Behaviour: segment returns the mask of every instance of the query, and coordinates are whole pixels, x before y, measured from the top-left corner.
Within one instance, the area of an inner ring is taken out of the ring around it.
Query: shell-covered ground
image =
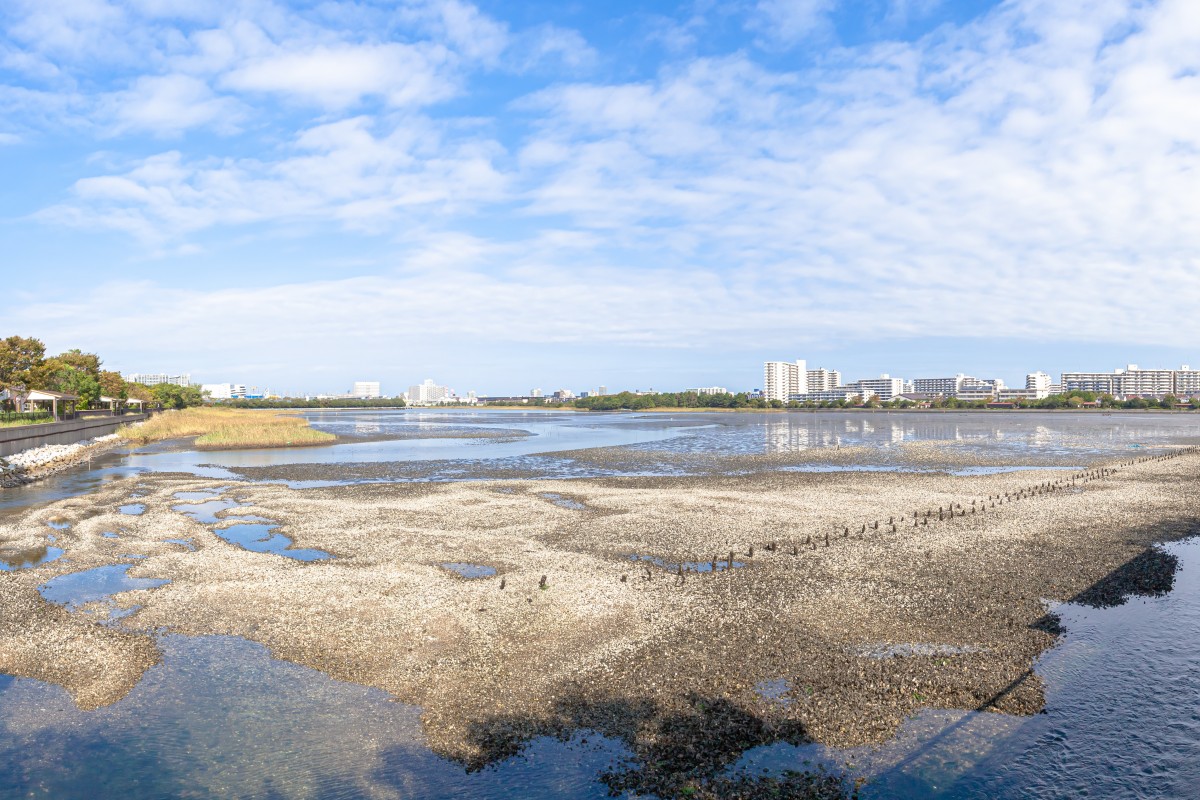
[[[610,786],[669,795],[716,792],[714,778],[749,746],[783,739],[848,746],[890,739],[905,716],[925,706],[1031,714],[1041,709],[1044,697],[1032,661],[1054,642],[1058,623],[1046,614],[1045,600],[1117,602],[1124,593],[1169,588],[1173,567],[1151,546],[1197,532],[1199,453],[1183,447],[1166,456],[1095,466],[1082,473],[1049,470],[962,477],[936,473],[810,473],[770,471],[688,477],[354,485],[301,491],[259,482],[218,483],[186,475],[151,475],[114,481],[95,494],[55,502],[0,524],[0,555],[37,551],[52,533],[63,557],[36,567],[0,572],[0,672],[60,683],[84,709],[117,701],[156,660],[158,633],[234,635],[265,644],[275,657],[316,668],[338,679],[377,687],[422,708],[426,736],[434,750],[475,767],[514,752],[533,735],[595,729],[630,743],[638,764],[607,777]],[[99,606],[70,610],[43,599],[37,587],[56,576],[111,564],[132,564],[128,576],[169,581],[160,587],[116,594],[115,605],[132,612],[118,619]],[[242,506],[218,513],[272,520],[294,547],[322,550],[333,558],[308,561],[244,549],[219,535],[229,520],[204,525],[178,510],[210,498],[237,500]],[[496,574],[465,579],[446,564],[489,566]],[[131,503],[145,505],[143,514],[121,513]]]

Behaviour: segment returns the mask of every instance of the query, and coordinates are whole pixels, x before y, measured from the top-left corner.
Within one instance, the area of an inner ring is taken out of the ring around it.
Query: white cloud
[[[594,66],[599,61],[599,56],[578,31],[549,24],[544,24],[524,32],[516,39],[512,47],[513,66],[520,71],[529,71],[545,66],[552,68],[566,68],[573,71],[580,71]]]
[[[359,117],[316,126],[301,132],[291,144],[288,156],[272,163],[255,159],[189,160],[177,150],[148,157],[122,174],[91,177],[77,181],[73,188],[74,201],[41,211],[41,219],[88,228],[113,228],[128,232],[156,247],[172,239],[217,226],[233,226],[264,221],[333,223],[342,227],[379,232],[415,208],[434,217],[465,212],[505,197],[508,178],[493,165],[501,149],[490,141],[473,139],[445,140],[437,127],[421,117],[405,117],[379,133],[370,117]]]
[[[124,231],[163,251],[250,225],[348,229],[388,235],[399,249],[424,236],[428,246],[396,263],[413,274],[286,288],[281,312],[302,320],[319,295],[324,313],[313,328],[350,326],[358,307],[428,325],[428,331],[514,337],[576,335],[567,320],[604,319],[598,340],[663,344],[698,329],[749,342],[766,329],[780,336],[1044,336],[1153,343],[1174,339],[1200,296],[1200,5],[1181,0],[1145,5],[1115,0],[1079,0],[1068,15],[1052,0],[1012,0],[969,25],[940,28],[924,40],[828,50],[817,67],[798,72],[772,72],[746,53],[667,64],[650,80],[574,83],[563,79],[512,104],[500,119],[435,119],[412,108],[461,89],[459,56],[517,58],[519,36],[508,34],[503,48],[484,34],[444,33],[446,44],[348,43],[314,34],[284,41],[274,28],[245,25],[191,38],[187,69],[223,76],[227,90],[284,94],[330,113],[244,158],[161,152],[77,181],[70,198],[41,215],[50,222]],[[240,303],[219,291],[162,298],[154,315]],[[819,23],[821,6],[796,4],[776,27],[801,37]],[[371,98],[380,98],[388,110],[353,108]]]
[[[825,35],[829,29],[828,15],[837,5],[836,0],[758,0],[748,23],[749,29],[759,34],[765,42],[789,45],[816,35]]]
[[[120,134],[129,131],[146,131],[163,136],[175,136],[191,128],[208,126],[225,133],[235,132],[245,113],[243,107],[233,98],[216,96],[204,81],[190,76],[176,74],[161,76],[146,76],[139,78],[129,90],[112,95],[106,102],[112,118],[113,133]]]
[[[300,102],[315,104],[329,109],[340,109],[355,105],[368,96],[380,97],[392,106],[416,106],[429,104],[450,97],[456,89],[441,71],[448,59],[448,51],[437,45],[390,44],[319,46],[297,52],[280,52],[243,63],[226,74],[221,82],[225,87],[241,91],[282,93]]]
[[[468,59],[495,64],[510,42],[507,26],[482,13],[476,6],[456,0],[424,0],[424,2],[409,2],[400,12],[404,18],[422,23],[438,38]]]

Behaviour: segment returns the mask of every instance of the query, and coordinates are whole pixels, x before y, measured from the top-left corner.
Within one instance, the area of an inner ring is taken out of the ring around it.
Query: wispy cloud
[[[963,25],[943,25],[922,38],[827,47],[805,67],[780,68],[779,46],[833,36],[831,2],[752,3],[726,53],[698,55],[692,42],[649,70],[598,69],[607,56],[578,32],[546,24],[521,29],[457,0],[388,7],[336,5],[304,18],[272,6],[170,25],[140,6],[144,40],[159,42],[145,75],[122,75],[79,112],[107,136],[185,136],[95,164],[36,217],[49,225],[126,233],[152,252],[300,227],[314,239],[331,230],[379,238],[381,275],[296,284],[257,290],[219,285],[210,290],[154,293],[133,303],[148,320],[178,319],[182,338],[217,321],[230,342],[260,330],[304,326],[297,350],[369,318],[388,336],[408,330],[522,342],[591,340],[659,347],[690,344],[697,329],[748,346],[765,336],[799,342],[824,337],[1002,336],[1155,342],[1171,339],[1200,296],[1200,5],[1186,1],[1079,0],[1069,12],[1045,0],[1012,0]],[[83,24],[130,25],[132,10],[85,3],[36,53],[68,74],[71,60],[58,56]],[[897,0],[888,5],[896,23],[936,12],[936,3]],[[186,134],[212,130],[229,134],[230,145],[190,147]],[[79,109],[79,86],[58,77],[63,108]],[[556,64],[549,80],[530,65]],[[14,38],[24,48],[41,33]]]

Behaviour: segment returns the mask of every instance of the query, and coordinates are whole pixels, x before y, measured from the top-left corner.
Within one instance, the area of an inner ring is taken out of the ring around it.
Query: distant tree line
[[[640,394],[623,392],[618,394],[580,398],[570,402],[573,407],[592,411],[641,410],[656,408],[804,409],[886,408],[895,409],[915,408],[925,404],[934,409],[996,409],[986,401],[966,401],[951,397],[935,397],[923,404],[901,398],[884,403],[875,395],[865,401],[859,396],[824,402],[767,400],[749,397],[746,393],[709,395],[692,392]],[[1159,400],[1138,398],[1120,401],[1110,395],[1073,390],[1036,400],[1022,398],[1010,401],[1017,408],[1040,409],[1067,409],[1099,406],[1106,409],[1177,409],[1182,402],[1172,395]],[[1200,409],[1200,400],[1192,400],[1185,406],[1194,410]],[[541,397],[530,403],[540,405],[549,404]]]
[[[572,405],[576,408],[598,411],[621,410],[642,410],[654,408],[749,408],[760,409],[785,407],[780,401],[767,401],[760,398],[750,398],[746,393],[702,394],[690,392],[638,394],[627,392],[622,392],[617,394],[592,396],[573,400]]]
[[[138,399],[147,404],[171,408],[181,408],[202,403],[198,388],[162,384],[151,387],[125,381],[119,373],[102,369],[102,362],[98,355],[74,349],[47,358],[44,343],[34,337],[13,336],[0,339],[0,391],[8,390],[9,399],[4,406],[12,408],[26,403],[30,392],[36,390],[59,392],[78,396],[77,408],[90,409],[102,406],[101,395],[119,400]]]
[[[232,408],[271,409],[348,408],[396,408],[405,406],[404,398],[380,398],[366,399],[344,398],[300,399],[293,398],[259,399],[236,399],[212,400],[214,405]]]

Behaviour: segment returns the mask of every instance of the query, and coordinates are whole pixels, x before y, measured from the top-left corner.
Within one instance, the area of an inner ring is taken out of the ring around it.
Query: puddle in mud
[[[218,487],[218,488],[194,491],[183,491],[174,493],[174,497],[179,500],[192,501],[200,501],[213,499],[219,496],[222,492],[227,491],[229,487]]]
[[[959,655],[983,652],[985,648],[970,646],[959,646],[939,644],[922,643],[906,644],[883,644],[862,646],[854,650],[855,654],[863,658],[882,659],[897,657],[926,656],[940,656]]]
[[[0,571],[8,572],[36,567],[56,560],[64,554],[64,550],[60,548],[51,546],[43,546],[0,555]]]
[[[145,512],[146,508],[145,504],[129,504],[120,506],[119,510],[121,514],[130,515],[140,515]]]
[[[101,537],[108,539],[120,539],[119,535],[113,532],[103,532]]]
[[[765,700],[789,705],[790,701],[785,695],[792,689],[790,681],[781,678],[759,682],[754,688],[759,697]]]
[[[61,531],[70,529],[71,526],[69,522],[52,520],[46,522],[47,526],[55,530]]]
[[[112,604],[112,596],[121,592],[156,588],[170,582],[164,579],[134,578],[127,574],[132,565],[123,564],[98,567],[55,577],[38,588],[39,592],[47,601],[65,606],[74,611],[87,604],[96,602]]]
[[[301,561],[317,561],[333,558],[329,553],[315,549],[305,548],[290,548],[293,542],[289,537],[273,532],[279,525],[271,523],[242,522],[240,518],[232,518],[236,524],[221,528],[214,528],[213,532],[226,541],[253,552],[275,554]]]
[[[495,568],[489,566],[460,562],[441,563],[442,567],[458,574],[462,577],[468,579],[478,579],[496,576],[497,572]]]
[[[252,552],[275,554],[301,561],[314,561],[332,558],[331,554],[315,549],[290,547],[293,543],[289,537],[273,532],[280,525],[272,520],[253,515],[219,517],[222,512],[248,505],[236,499],[214,499],[199,503],[173,506],[172,510],[182,513],[203,524],[233,523],[225,527],[213,528],[213,533],[230,543]],[[212,497],[212,492],[179,492],[174,495],[177,499]]]
[[[557,506],[574,510],[586,510],[587,506],[578,501],[556,493],[544,492],[538,495]]]
[[[216,515],[221,512],[241,506],[234,500],[213,499],[206,502],[184,505],[172,506],[172,510],[186,515],[203,524],[215,524],[223,520]]]
[[[195,551],[196,549],[195,545],[192,540],[188,539],[169,538],[169,539],[162,540],[166,543],[175,544],[183,546],[191,551]]]
[[[725,571],[730,568],[728,558],[700,562],[694,561],[688,561],[672,563],[655,556],[634,554],[627,557],[633,561],[639,561],[652,563],[670,572],[677,572],[682,564],[684,572],[696,572],[701,573]],[[745,567],[746,563],[735,559],[732,563],[733,568]]]

